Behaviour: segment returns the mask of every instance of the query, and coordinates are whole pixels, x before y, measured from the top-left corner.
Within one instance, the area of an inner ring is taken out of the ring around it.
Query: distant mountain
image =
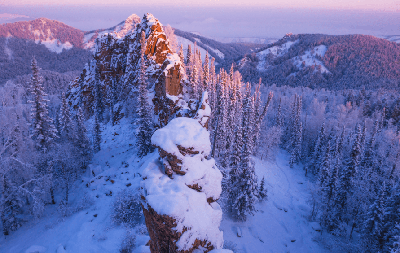
[[[73,47],[83,48],[83,39],[84,33],[80,30],[67,25],[61,22],[44,18],[41,18],[30,21],[21,21],[13,23],[8,23],[0,25],[0,37],[11,37],[35,41],[37,43],[43,44],[52,51],[61,53],[63,49],[69,49]]]
[[[0,24],[0,84],[4,84],[8,80],[20,75],[30,74],[30,60],[34,55],[37,59],[40,67],[46,70],[63,73],[65,72],[82,70],[85,64],[90,58],[95,49],[96,39],[104,37],[108,34],[112,35],[113,39],[123,40],[128,35],[134,32],[137,25],[141,22],[140,18],[135,14],[133,14],[125,20],[117,25],[110,28],[91,31],[82,31],[58,21],[42,18],[29,21],[23,21],[12,23]],[[186,55],[188,45],[196,43],[204,59],[207,51],[210,55],[215,58],[217,67],[228,67],[247,53],[250,53],[266,45],[261,44],[247,43],[223,43],[195,34],[174,29],[177,37],[178,46],[182,44]]]
[[[100,37],[107,34],[111,34],[115,37],[120,39],[131,33],[135,30],[136,26],[136,25],[140,23],[140,17],[135,14],[130,15],[128,18],[117,25],[107,29],[100,29],[92,31],[85,32],[84,35],[84,48],[89,49],[93,49],[95,45],[95,42],[96,38]]]
[[[321,87],[333,89],[366,87],[371,88],[388,87],[392,88],[400,86],[400,45],[387,40],[365,35],[343,35],[339,36],[315,34],[302,34],[298,35],[288,35],[275,43],[271,44],[256,52],[248,54],[237,63],[239,69],[247,81],[256,81],[260,77],[271,84],[298,86]]]
[[[202,56],[204,56],[207,51],[211,56],[215,58],[220,67],[230,68],[230,65],[245,55],[245,54],[253,52],[265,46],[265,44],[259,44],[247,42],[235,43],[224,43],[192,33],[179,30],[180,29],[174,29],[178,40],[178,44],[182,44],[184,49],[187,49],[188,43],[193,45],[196,41],[197,46],[201,49]]]

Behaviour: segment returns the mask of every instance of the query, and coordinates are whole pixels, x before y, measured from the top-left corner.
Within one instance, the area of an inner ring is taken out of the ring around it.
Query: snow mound
[[[46,248],[42,246],[34,245],[30,247],[24,252],[27,253],[42,253],[46,252]]]

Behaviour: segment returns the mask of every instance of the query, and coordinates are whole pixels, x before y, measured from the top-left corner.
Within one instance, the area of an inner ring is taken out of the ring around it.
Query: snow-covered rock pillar
[[[151,252],[178,252],[182,253],[193,252],[196,248],[208,252],[214,249],[222,249],[223,243],[223,234],[219,227],[222,217],[222,211],[216,200],[220,197],[222,174],[215,165],[214,159],[210,158],[211,146],[209,138],[209,133],[206,128],[210,110],[207,102],[207,94],[205,91],[195,118],[179,117],[172,120],[164,127],[156,131],[152,137],[152,143],[158,148],[159,156],[146,167],[141,185],[142,191],[142,202],[146,223],[150,237],[150,246]]]

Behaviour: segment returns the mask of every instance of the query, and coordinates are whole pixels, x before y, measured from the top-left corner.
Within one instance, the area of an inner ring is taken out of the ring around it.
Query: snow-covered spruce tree
[[[265,178],[263,177],[260,184],[259,190],[259,194],[258,194],[260,199],[263,200],[267,197],[267,189],[265,187]]]
[[[191,75],[193,64],[193,60],[191,44],[188,45],[188,46],[186,58],[186,68],[187,76],[190,77],[191,77]]]
[[[87,134],[87,130],[85,125],[84,124],[84,118],[83,113],[81,108],[79,107],[75,117],[75,138],[74,143],[76,147],[81,158],[81,163],[83,168],[85,168],[87,163],[91,158],[92,152],[92,148],[90,144],[91,144]]]
[[[233,218],[239,221],[245,221],[248,215],[254,214],[256,201],[258,197],[257,177],[254,168],[254,163],[251,158],[254,147],[253,129],[254,123],[254,97],[251,96],[249,88],[244,104],[243,121],[243,148],[240,160],[239,168],[238,179],[231,187],[230,191],[232,202],[229,203],[231,212]]]
[[[103,96],[101,81],[100,79],[99,66],[96,66],[95,71],[95,77],[94,90],[94,103],[95,107],[94,108],[94,112],[97,116],[97,118],[99,122],[103,122],[104,109]]]
[[[145,53],[146,45],[146,40],[144,30],[141,36],[141,60],[140,67],[139,86],[138,107],[137,116],[138,114],[137,125],[138,127],[136,135],[137,140],[136,141],[138,148],[138,156],[142,157],[153,151],[154,149],[151,143],[151,137],[154,131],[153,121],[152,116],[152,110],[149,101],[147,86],[146,75]]]
[[[71,116],[68,103],[67,102],[65,97],[65,93],[62,93],[62,102],[60,111],[59,122],[59,126],[60,130],[59,133],[61,140],[65,142],[66,141],[70,142],[77,138],[75,138],[74,134],[75,136],[74,125]]]
[[[47,103],[48,101],[45,97],[48,95],[44,92],[43,83],[43,79],[39,72],[40,70],[38,66],[35,58],[33,58],[31,64],[32,74],[30,83],[31,85],[32,100],[28,101],[32,104],[31,111],[31,115],[32,121],[31,125],[32,129],[32,133],[31,138],[35,141],[35,145],[37,149],[43,152],[47,152],[47,151],[53,143],[57,136],[57,130],[53,124],[53,120],[49,117],[49,113],[47,107]]]
[[[326,136],[325,121],[321,126],[320,131],[319,129],[318,136],[317,141],[316,141],[312,158],[311,165],[312,173],[317,175],[319,171],[321,166],[322,160],[324,156],[324,147],[326,144]]]
[[[277,112],[276,116],[275,123],[277,127],[282,127],[283,125],[283,119],[281,109],[282,111],[281,106],[281,97],[279,100],[278,109],[277,107]]]
[[[347,201],[349,197],[353,192],[353,181],[358,169],[360,161],[360,157],[362,148],[361,149],[361,144],[362,132],[361,127],[358,123],[357,127],[356,134],[351,151],[350,156],[344,167],[343,167],[339,176],[335,199],[335,205],[337,216],[341,219],[345,218],[342,216],[346,213],[347,205]]]
[[[92,137],[93,135],[93,150],[95,154],[101,150],[101,140],[102,142],[101,133],[101,126],[99,121],[98,116],[96,113],[94,116],[94,121],[93,132]]]
[[[362,230],[364,245],[366,246],[365,249],[370,252],[379,252],[382,247],[382,232],[384,224],[385,208],[386,195],[387,191],[386,188],[386,184],[384,183],[379,193],[373,203],[369,208],[368,212],[366,215]]]
[[[331,156],[330,143],[328,142],[326,146],[325,154],[320,167],[319,172],[318,183],[320,187],[325,188],[330,180],[331,164]],[[326,191],[328,189],[323,189],[323,191]]]
[[[301,150],[303,134],[303,128],[300,116],[301,116],[302,103],[302,99],[300,96],[296,96],[294,120],[293,121],[291,139],[291,147],[292,149],[290,150],[291,154],[289,163],[291,168],[293,168],[294,164],[300,161],[301,155]]]

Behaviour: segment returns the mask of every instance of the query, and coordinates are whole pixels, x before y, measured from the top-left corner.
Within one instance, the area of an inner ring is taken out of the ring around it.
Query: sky
[[[274,0],[205,0],[195,0],[197,1],[182,0],[119,0],[117,5],[136,5],[144,3],[149,6],[159,5],[174,6],[242,6],[253,7],[257,6],[268,7],[291,8],[313,8],[336,9],[376,10],[389,11],[400,11],[400,0],[318,0],[282,0],[278,1]],[[116,0],[63,0],[59,1],[49,0],[0,0],[0,5],[16,6],[17,5],[56,5],[101,5],[115,5]]]
[[[118,0],[118,4],[111,4],[111,0],[70,0],[58,1],[54,4],[55,0],[0,0],[0,23],[16,21],[11,19],[9,14],[28,16],[32,19],[42,17],[58,20],[76,28],[86,31],[111,27],[119,23],[134,13],[141,17],[145,13],[150,12],[164,24],[186,31],[199,33],[201,35],[215,39],[228,38],[280,38],[288,33],[319,33],[336,35],[345,34],[365,34],[377,36],[386,35],[400,35],[400,0],[282,0],[278,1],[262,0],[199,0],[195,1],[171,0],[128,0]],[[274,3],[279,2],[279,7]],[[373,5],[377,9],[371,9]],[[247,3],[243,7],[242,3]]]

